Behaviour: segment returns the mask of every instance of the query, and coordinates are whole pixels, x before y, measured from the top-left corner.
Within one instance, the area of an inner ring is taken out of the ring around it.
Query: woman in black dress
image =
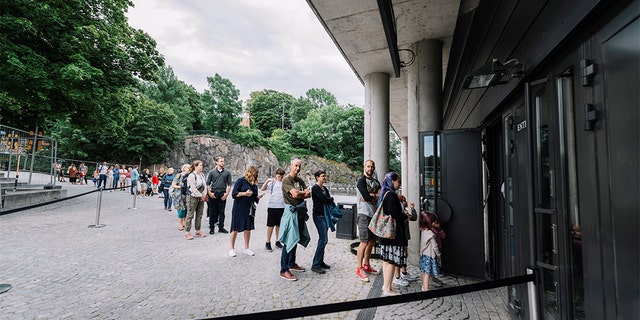
[[[244,254],[251,256],[255,254],[249,247],[250,238],[251,232],[254,228],[254,216],[252,213],[252,205],[258,202],[262,195],[258,196],[257,179],[258,181],[258,170],[253,166],[251,166],[244,172],[243,177],[238,178],[232,191],[232,196],[234,200],[232,211],[232,216],[230,232],[230,245],[229,256],[236,257],[235,246],[235,242],[238,232],[244,232]]]

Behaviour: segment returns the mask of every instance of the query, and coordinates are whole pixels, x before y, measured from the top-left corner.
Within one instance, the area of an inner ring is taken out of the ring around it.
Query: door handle
[[[556,224],[552,224],[551,229],[552,227],[552,235],[553,235],[552,239],[553,243],[552,251],[556,256],[557,254],[557,226]]]
[[[550,170],[549,173],[550,173],[549,182],[549,190],[550,196],[551,198],[555,198],[554,183],[554,178],[555,180],[554,174],[554,170]]]

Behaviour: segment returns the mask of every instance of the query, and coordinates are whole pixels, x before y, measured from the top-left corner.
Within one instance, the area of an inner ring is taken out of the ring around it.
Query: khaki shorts
[[[374,234],[369,230],[368,226],[371,221],[372,217],[362,214],[358,214],[357,217],[357,223],[360,241],[361,242],[367,242],[371,240],[375,240],[376,238]]]

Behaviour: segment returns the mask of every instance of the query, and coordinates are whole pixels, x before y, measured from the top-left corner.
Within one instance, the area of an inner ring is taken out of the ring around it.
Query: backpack
[[[182,195],[188,195],[188,176],[191,174],[181,175],[181,191]]]

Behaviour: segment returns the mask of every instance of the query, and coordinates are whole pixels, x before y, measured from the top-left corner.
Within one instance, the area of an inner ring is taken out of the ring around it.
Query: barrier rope
[[[67,197],[39,203],[29,205],[17,208],[10,209],[4,210],[0,210],[0,216],[21,211],[27,210],[56,203],[59,202],[68,200],[89,194],[100,191],[100,189],[96,189],[87,192]],[[106,191],[118,189],[122,189],[119,187],[114,188],[107,188],[101,190]],[[125,186],[125,188],[130,188],[130,184],[129,186]]]
[[[462,294],[518,284],[535,281],[535,274],[530,274],[472,284],[421,292],[405,294],[394,296],[344,302],[280,310],[267,311],[247,314],[226,316],[210,318],[203,318],[203,320],[210,319],[277,319],[294,318],[347,311],[358,309],[364,309],[394,304],[410,302]]]

